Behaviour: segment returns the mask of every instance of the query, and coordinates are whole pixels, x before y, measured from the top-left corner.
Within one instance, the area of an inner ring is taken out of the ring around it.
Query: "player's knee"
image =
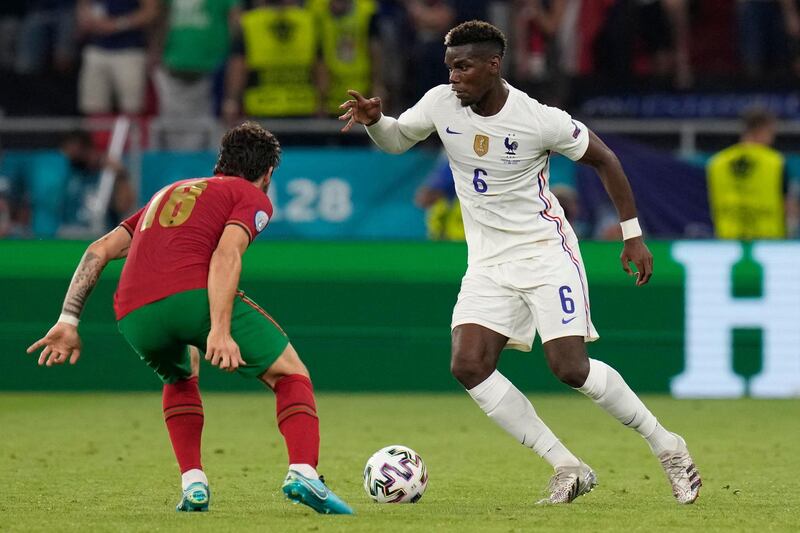
[[[495,369],[488,366],[478,358],[460,357],[455,354],[451,361],[451,373],[465,388],[470,389],[476,386],[485,380]]]
[[[275,383],[282,378],[291,375],[300,375],[311,378],[308,370],[290,343],[281,355],[259,378],[263,382],[272,389]]]
[[[573,388],[581,387],[585,383],[589,370],[588,360],[563,358],[548,358],[548,363],[552,372],[559,380]]]

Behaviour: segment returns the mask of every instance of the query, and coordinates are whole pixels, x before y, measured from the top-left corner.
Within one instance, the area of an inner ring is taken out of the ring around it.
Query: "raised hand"
[[[38,340],[26,349],[26,353],[31,354],[40,348],[44,347],[38,359],[38,364],[43,365],[50,366],[63,363],[69,360],[70,364],[75,364],[79,358],[82,345],[76,326],[68,324],[62,322],[58,322],[50,329],[44,337]]]
[[[205,359],[211,362],[212,365],[217,366],[222,370],[229,372],[235,371],[238,367],[246,364],[242,358],[240,353],[240,349],[229,333],[224,333],[212,330],[209,334],[207,340]]]
[[[363,124],[369,126],[378,121],[381,117],[381,100],[377,97],[367,99],[358,92],[354,90],[349,90],[346,92],[353,98],[338,106],[342,109],[346,110],[343,115],[339,116],[339,120],[348,122],[341,130],[343,133],[349,131],[355,123]]]
[[[620,258],[623,270],[630,275],[637,275],[636,285],[639,286],[646,284],[652,275],[653,271],[653,256],[645,244],[641,237],[635,237],[624,241],[624,247]],[[629,263],[635,264],[636,272],[631,269]]]

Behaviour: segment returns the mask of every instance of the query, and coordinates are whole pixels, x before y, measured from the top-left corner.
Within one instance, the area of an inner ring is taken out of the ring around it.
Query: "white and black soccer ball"
[[[427,486],[428,480],[428,475],[426,467],[420,455],[410,448],[400,445],[392,445],[381,449],[372,455],[367,462],[364,471],[364,489],[371,498],[379,503],[416,503],[422,496]]]

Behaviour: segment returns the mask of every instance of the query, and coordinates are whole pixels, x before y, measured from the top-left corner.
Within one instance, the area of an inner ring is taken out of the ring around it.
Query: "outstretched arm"
[[[638,228],[638,222],[630,223],[628,221],[636,220],[637,214],[634,198],[630,185],[618,158],[598,136],[589,130],[589,144],[587,150],[579,162],[592,166],[598,174],[618,213],[621,223],[632,224]],[[649,280],[653,271],[653,257],[643,240],[640,230],[632,236],[624,239],[624,247],[620,258],[623,270],[630,275],[637,275],[636,285],[645,285]],[[635,265],[637,272],[631,271],[630,262]]]
[[[249,243],[249,236],[239,226],[231,224],[226,227],[212,256],[209,267],[208,292],[211,326],[207,341],[205,359],[221,369],[232,372],[245,363],[241,356],[240,351],[230,332],[232,309],[241,271],[241,258]]]
[[[350,89],[348,93],[352,98],[339,106],[346,111],[340,116],[338,120],[346,120],[347,124],[342,128],[343,132],[349,131],[355,123],[366,125],[368,135],[381,150],[389,153],[398,154],[406,151],[418,142],[428,137],[435,129],[432,122],[425,116],[420,103],[402,114],[399,119],[384,116],[381,111],[381,99],[376,97],[368,99],[356,91]]]
[[[80,356],[81,342],[77,329],[80,316],[89,295],[95,286],[104,268],[111,260],[126,257],[130,246],[131,236],[124,228],[118,227],[89,245],[74,273],[62,306],[61,315],[56,323],[45,336],[34,343],[26,350],[29,354],[43,347],[38,360],[39,365],[51,366],[55,364],[61,364],[69,360],[70,364],[75,364]]]

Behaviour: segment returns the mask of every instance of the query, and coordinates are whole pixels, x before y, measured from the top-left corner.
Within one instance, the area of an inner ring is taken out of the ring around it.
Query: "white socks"
[[[208,480],[204,472],[198,469],[192,469],[182,473],[181,478],[182,490],[186,490],[189,485],[196,482],[201,482],[208,486]],[[308,464],[290,464],[289,469],[297,472],[310,479],[319,479],[319,476],[315,468]]]
[[[529,400],[507,379],[496,369],[486,380],[467,391],[485,413],[506,431],[525,446],[531,448],[553,466],[578,466],[581,462],[571,453],[564,446],[538,416]]]
[[[299,473],[305,477],[313,480],[319,479],[319,475],[314,467],[308,464],[289,464],[289,470],[293,470]]]
[[[208,486],[208,480],[205,474],[202,470],[196,469],[192,469],[183,473],[181,477],[182,490],[186,490],[191,483],[201,482]]]
[[[630,388],[616,370],[601,361],[590,359],[590,370],[584,385],[577,389],[626,426],[633,428],[645,438],[656,456],[666,450],[675,450],[678,446],[678,441],[674,434],[667,431],[660,425],[655,417]]]
[[[500,426],[525,446],[531,448],[554,467],[581,465],[580,461],[562,444],[538,416],[529,400],[505,377],[496,369],[486,380],[467,391],[485,413]],[[601,361],[590,359],[590,370],[584,385],[578,389],[623,424],[636,430],[648,443],[656,456],[665,451],[677,449],[679,444],[676,436],[662,427],[657,420],[625,382],[618,372]]]

